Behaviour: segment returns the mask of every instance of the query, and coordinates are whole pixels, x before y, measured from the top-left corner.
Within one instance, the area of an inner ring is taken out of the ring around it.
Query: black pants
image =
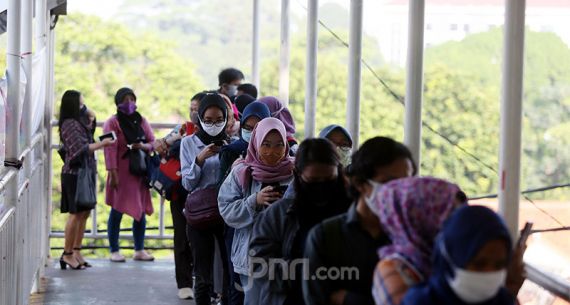
[[[231,260],[231,255],[228,254],[227,260],[228,262],[228,275],[229,279],[228,296],[229,305],[244,305],[244,293],[236,288],[236,284],[241,286],[240,276],[234,272],[233,264]],[[231,253],[232,246],[235,228],[225,225],[225,240],[227,252]]]
[[[183,197],[176,201],[171,201],[170,204],[174,230],[174,249],[175,271],[177,285],[178,289],[185,288],[193,288],[193,280],[192,276],[193,272],[193,255],[187,235],[186,230],[186,220],[182,211],[185,204],[185,197]]]
[[[194,266],[196,281],[194,290],[196,305],[211,305],[210,294],[213,288],[213,276],[215,253],[215,242],[218,242],[218,245],[222,259],[223,269],[223,277],[222,304],[227,305],[228,276],[227,255],[224,237],[224,225],[222,224],[206,230],[201,230],[187,226],[188,235],[192,246],[194,261]]]

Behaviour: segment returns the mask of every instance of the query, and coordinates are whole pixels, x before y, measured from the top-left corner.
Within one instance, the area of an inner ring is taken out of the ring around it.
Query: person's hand
[[[257,193],[256,198],[256,203],[259,205],[265,205],[269,206],[272,203],[278,200],[283,196],[280,192],[274,191],[272,186],[268,186],[263,189]]]
[[[347,291],[345,290],[339,290],[331,294],[330,299],[331,304],[334,305],[341,305],[343,304],[347,294]]]
[[[506,283],[506,287],[511,294],[516,298],[522,286],[526,279],[526,272],[524,266],[523,257],[528,245],[524,244],[514,249],[513,257],[508,268]]]
[[[133,143],[131,146],[132,149],[144,149],[145,147],[146,146],[142,143]]]
[[[206,159],[207,159],[217,154],[221,149],[221,147],[215,145],[215,144],[211,144],[207,146],[197,155],[196,159],[196,163],[200,166],[201,166],[205,163]]]
[[[109,172],[110,182],[110,186],[116,190],[119,184],[119,178],[117,170],[110,170]]]
[[[110,138],[106,138],[101,141],[101,143],[102,147],[106,147],[111,145],[115,143],[115,140]]]

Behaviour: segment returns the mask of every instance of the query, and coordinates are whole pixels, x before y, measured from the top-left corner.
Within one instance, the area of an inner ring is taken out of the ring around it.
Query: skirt
[[[91,210],[90,208],[78,207],[75,201],[75,197],[77,185],[77,175],[71,174],[61,174],[61,188],[62,192],[61,197],[61,204],[60,209],[61,213],[68,213],[73,214],[77,213]]]

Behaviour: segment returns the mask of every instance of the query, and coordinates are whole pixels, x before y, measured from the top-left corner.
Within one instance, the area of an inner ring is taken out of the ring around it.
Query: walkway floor
[[[174,262],[170,260],[159,260],[151,263],[145,262],[128,261],[124,263],[112,263],[107,260],[100,259],[98,260],[89,260],[93,267],[85,270],[60,270],[58,260],[46,270],[47,286],[47,291],[44,296],[44,305],[89,305],[93,304],[100,305],[118,304],[133,305],[143,304],[156,305],[195,305],[192,300],[180,300],[177,296],[177,289],[174,274]]]

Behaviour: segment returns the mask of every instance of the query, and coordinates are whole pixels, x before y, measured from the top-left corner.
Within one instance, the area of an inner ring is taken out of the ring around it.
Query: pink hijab
[[[279,120],[275,118],[265,118],[257,124],[253,132],[248,148],[245,160],[238,162],[245,165],[238,174],[238,178],[242,187],[250,187],[250,177],[257,181],[264,183],[276,183],[290,178],[293,174],[294,163],[292,158],[288,157],[289,146],[286,138],[287,134],[284,124]],[[274,130],[278,131],[282,138],[283,142],[286,146],[285,152],[285,156],[277,166],[267,166],[260,160],[259,149],[267,135]]]

